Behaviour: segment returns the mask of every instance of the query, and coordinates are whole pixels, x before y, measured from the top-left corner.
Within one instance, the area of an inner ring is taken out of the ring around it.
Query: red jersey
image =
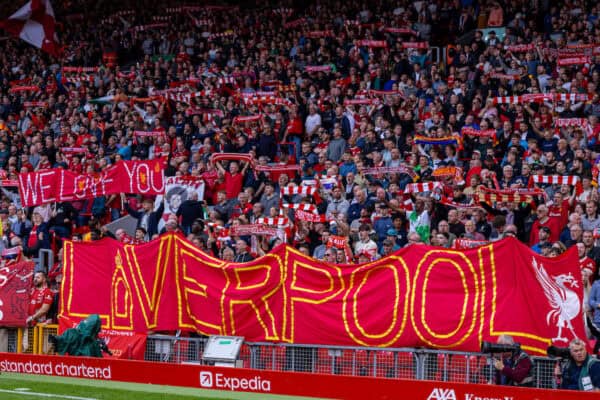
[[[570,207],[568,200],[563,200],[562,204],[554,204],[548,208],[549,211],[547,216],[557,218],[560,222],[560,226],[566,226],[568,222],[569,211]]]
[[[529,245],[532,246],[539,242],[539,231],[541,227],[547,227],[550,229],[550,233],[549,242],[555,242],[559,240],[560,233],[561,229],[560,223],[560,219],[556,217],[548,217],[548,220],[543,224],[538,220],[535,221],[531,229],[530,236]]]
[[[30,316],[34,314],[45,304],[52,305],[54,298],[54,294],[51,289],[45,288],[40,289],[32,288],[30,294],[30,302],[28,312]],[[45,316],[44,316],[39,320],[45,320]],[[32,321],[33,325],[34,324],[39,321]]]

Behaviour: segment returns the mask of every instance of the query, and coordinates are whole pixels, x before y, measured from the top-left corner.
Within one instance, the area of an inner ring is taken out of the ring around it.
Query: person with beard
[[[33,285],[30,292],[30,300],[26,322],[27,326],[35,326],[37,323],[46,322],[48,310],[49,311],[54,300],[54,294],[48,286],[46,274],[43,272],[37,272],[34,274]]]

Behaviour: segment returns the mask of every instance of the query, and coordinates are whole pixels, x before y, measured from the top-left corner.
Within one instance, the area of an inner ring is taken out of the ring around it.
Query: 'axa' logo
[[[201,371],[200,374],[200,385],[201,387],[212,388],[213,386],[213,376],[212,372],[208,371]]]
[[[454,389],[434,388],[427,399],[428,400],[457,400],[456,395]]]

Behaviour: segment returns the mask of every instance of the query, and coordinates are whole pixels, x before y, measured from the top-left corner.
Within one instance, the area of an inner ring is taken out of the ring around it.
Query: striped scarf
[[[439,182],[426,182],[424,183],[415,183],[407,184],[405,188],[404,193],[416,193],[431,192],[437,189],[442,189],[443,185]]]
[[[287,209],[299,210],[309,212],[316,214],[318,213],[316,205],[312,204],[300,203],[302,204],[290,203],[282,203],[281,206],[282,208]]]
[[[510,203],[529,203],[533,201],[532,196],[528,195],[522,195],[518,193],[508,193],[504,194],[498,193],[477,193],[473,196],[475,202],[485,202],[491,204],[499,202]]]
[[[530,187],[534,183],[552,184],[561,185],[567,185],[574,186],[578,184],[580,180],[578,176],[571,176],[549,175],[532,175],[530,178]]]
[[[547,94],[527,94],[519,96],[505,96],[492,98],[493,104],[517,104],[534,102],[553,101],[566,101],[575,102],[592,100],[588,94],[560,93],[549,93]]]
[[[296,195],[300,194],[306,196],[310,195],[314,195],[317,191],[316,187],[310,186],[287,186],[281,188],[281,195]]]
[[[275,225],[284,226],[289,224],[289,219],[284,217],[260,217],[262,218],[258,218],[256,222],[259,224],[271,225]]]

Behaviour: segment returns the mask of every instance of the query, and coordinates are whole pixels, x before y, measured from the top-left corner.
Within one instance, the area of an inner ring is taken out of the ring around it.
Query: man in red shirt
[[[540,228],[547,227],[550,231],[550,237],[549,241],[552,243],[558,241],[560,232],[560,220],[556,217],[549,217],[548,207],[544,204],[537,207],[537,218],[534,223],[531,229],[530,236],[529,245],[532,246],[537,243],[538,243],[539,239],[538,235]]]
[[[48,311],[49,311],[54,299],[54,294],[51,289],[48,288],[46,274],[42,272],[36,272],[33,281],[34,287],[32,287],[30,294],[30,302],[28,312],[29,316],[26,321],[28,326],[32,326],[39,322],[46,322],[46,318]]]
[[[235,161],[231,161],[229,164],[229,171],[226,171],[219,161],[215,163],[218,169],[224,176],[225,190],[227,195],[227,199],[231,199],[236,198],[241,191],[243,186],[244,178],[247,169],[250,164],[246,162],[241,172],[239,170],[239,164]]]

